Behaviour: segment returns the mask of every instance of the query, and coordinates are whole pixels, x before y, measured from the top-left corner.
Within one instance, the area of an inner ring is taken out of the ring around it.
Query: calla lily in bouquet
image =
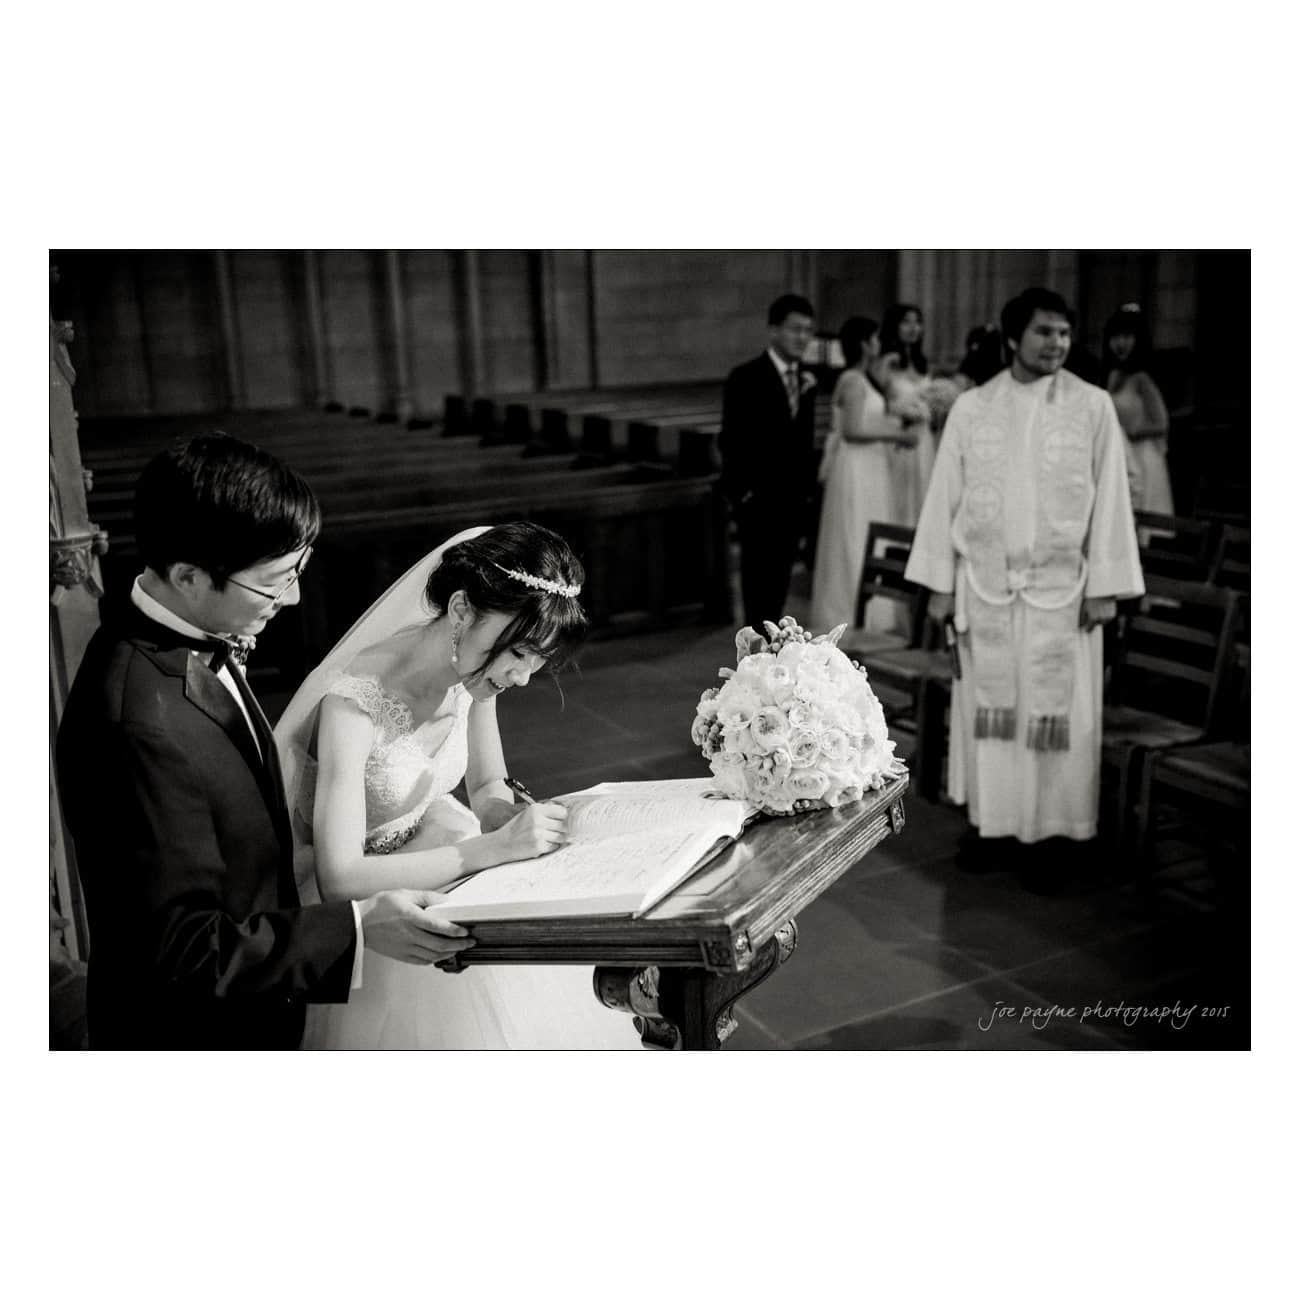
[[[814,638],[787,615],[778,625],[765,621],[766,637],[747,626],[736,634],[737,667],[720,669],[723,684],[703,692],[692,728],[692,739],[710,763],[719,792],[728,797],[747,800],[766,812],[779,815],[852,802],[906,770],[895,756],[881,705],[868,685],[866,674],[837,647],[846,625]]]

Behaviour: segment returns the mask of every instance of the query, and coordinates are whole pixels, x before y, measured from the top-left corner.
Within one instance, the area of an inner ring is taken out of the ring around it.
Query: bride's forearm
[[[365,854],[349,863],[334,865],[318,861],[317,871],[322,897],[327,901],[346,899],[365,899],[377,892],[393,889],[439,889],[453,881],[495,865],[503,860],[489,835],[478,835],[456,843],[438,848],[383,854]]]
[[[504,776],[497,776],[471,788],[467,787],[467,797],[472,810],[486,831],[493,830],[517,812],[514,795]]]

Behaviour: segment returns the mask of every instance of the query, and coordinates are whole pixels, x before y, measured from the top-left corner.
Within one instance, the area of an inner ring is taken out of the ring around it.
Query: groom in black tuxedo
[[[788,293],[775,300],[768,312],[769,345],[762,354],[732,370],[725,384],[719,446],[722,458],[722,487],[737,522],[741,548],[741,576],[745,623],[759,629],[764,618],[776,622],[782,617],[799,540],[807,521],[809,500],[815,483],[814,424],[816,382],[811,373],[800,368],[800,360],[813,335],[813,307],[805,298]]]
[[[56,745],[59,785],[85,894],[90,935],[87,1012],[91,1048],[294,1048],[301,1040],[307,1002],[344,1002],[364,977],[364,948],[420,965],[438,961],[469,945],[464,930],[424,912],[441,895],[419,890],[390,891],[359,901],[300,906],[293,875],[293,845],[285,793],[270,727],[244,678],[238,652],[283,606],[298,603],[298,583],[320,526],[319,506],[309,486],[289,468],[247,443],[216,433],[177,445],[148,464],[136,490],[136,534],[145,565],[122,617],[100,628],[90,643],[68,700]]]

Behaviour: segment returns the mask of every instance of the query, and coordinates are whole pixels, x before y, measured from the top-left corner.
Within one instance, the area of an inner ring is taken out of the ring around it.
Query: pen
[[[519,781],[511,777],[505,777],[505,784],[512,790],[527,804],[535,804],[536,800],[524,785]]]

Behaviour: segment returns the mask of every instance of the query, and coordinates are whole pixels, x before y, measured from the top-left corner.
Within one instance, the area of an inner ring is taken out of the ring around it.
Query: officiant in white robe
[[[1116,601],[1144,592],[1127,478],[1123,435],[1107,392],[1062,369],[1070,338],[1069,311],[1057,294],[1030,289],[1003,309],[1003,328],[1012,356],[1010,369],[958,398],[948,419],[906,571],[907,578],[932,589],[931,617],[953,616],[962,673],[953,686],[948,783],[950,798],[964,804],[981,838],[1012,836],[1027,844],[1057,836],[1083,841],[1096,835],[1099,797],[1103,672],[1102,625],[1116,614]]]

